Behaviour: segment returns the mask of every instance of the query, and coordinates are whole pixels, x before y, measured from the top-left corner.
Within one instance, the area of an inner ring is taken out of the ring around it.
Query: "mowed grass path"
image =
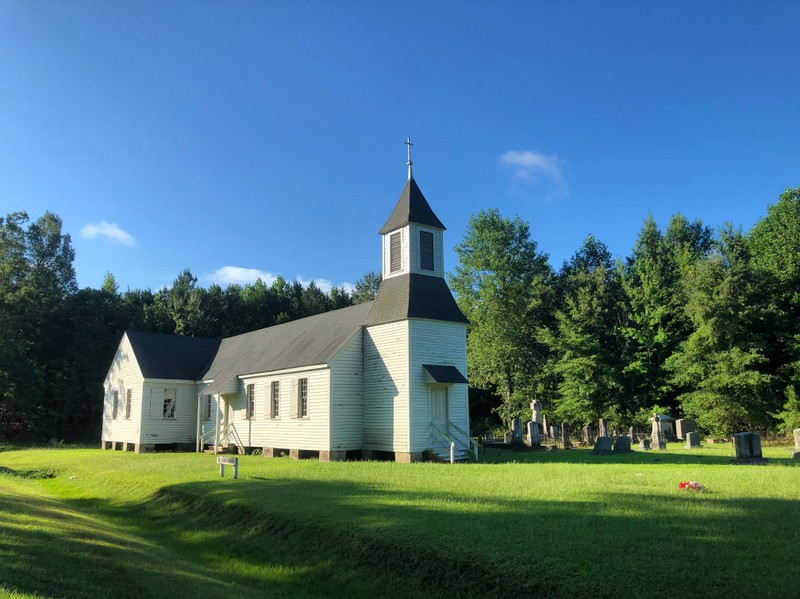
[[[0,596],[91,597],[277,596],[302,597],[553,596],[618,596],[622,595],[720,597],[755,595],[797,596],[800,585],[800,461],[791,460],[787,448],[765,448],[768,466],[732,466],[729,446],[709,446],[692,452],[672,444],[669,451],[601,457],[582,449],[554,452],[488,451],[482,464],[402,464],[371,462],[325,463],[245,456],[240,458],[240,480],[220,479],[213,456],[192,454],[136,454],[95,450],[33,450],[0,452]],[[696,479],[708,488],[702,493],[678,490],[679,481]]]

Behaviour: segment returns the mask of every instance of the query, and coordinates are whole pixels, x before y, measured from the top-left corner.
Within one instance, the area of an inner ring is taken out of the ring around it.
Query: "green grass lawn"
[[[643,595],[648,597],[695,596],[796,595],[800,586],[797,552],[800,536],[800,461],[792,461],[787,447],[764,448],[768,466],[730,466],[731,448],[725,444],[689,451],[676,444],[665,451],[600,457],[582,449],[552,452],[486,451],[481,464],[402,464],[371,462],[329,463],[241,456],[239,480],[220,479],[213,456],[193,454],[137,454],[84,449],[0,451],[0,595],[16,597],[353,596],[596,596]],[[679,481],[697,480],[708,489],[701,493],[678,490]]]

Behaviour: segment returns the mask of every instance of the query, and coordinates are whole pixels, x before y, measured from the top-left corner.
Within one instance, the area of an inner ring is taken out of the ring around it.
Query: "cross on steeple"
[[[408,146],[407,151],[408,149],[408,159],[407,163],[408,169],[408,180],[413,179],[412,170],[412,165],[413,163],[411,159],[411,148],[414,144],[410,142],[410,137],[407,137],[407,139],[404,143]]]

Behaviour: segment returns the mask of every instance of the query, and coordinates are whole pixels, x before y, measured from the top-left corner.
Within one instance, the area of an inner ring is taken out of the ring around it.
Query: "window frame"
[[[297,418],[308,418],[308,377],[298,378],[297,389]]]
[[[178,388],[164,388],[163,392],[163,405],[162,418],[165,420],[176,420],[177,389]],[[171,404],[167,402],[171,399]]]
[[[112,409],[112,420],[117,420],[119,415],[119,394],[118,390],[113,390]]]
[[[247,400],[245,418],[247,420],[251,420],[255,418],[255,384],[251,383],[246,385],[246,402]]]
[[[211,394],[204,394],[205,401],[203,411],[203,420],[212,420],[212,415],[213,395]]]
[[[130,420],[132,413],[132,389],[126,389],[125,413],[125,417],[124,415],[125,420]]]
[[[271,419],[280,419],[280,381],[272,381],[270,384],[270,407],[269,414]]]

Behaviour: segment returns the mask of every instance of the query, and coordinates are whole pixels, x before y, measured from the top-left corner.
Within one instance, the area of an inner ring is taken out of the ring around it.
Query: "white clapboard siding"
[[[444,322],[419,319],[409,319],[410,354],[409,359],[409,380],[411,400],[411,452],[427,450],[429,443],[430,401],[430,387],[425,381],[423,364],[451,365],[457,367],[462,374],[467,375],[466,350],[466,325],[459,323]],[[448,419],[469,434],[469,420],[467,384],[454,384],[448,386]]]
[[[186,381],[174,381],[162,379],[151,380],[144,381],[143,390],[144,406],[142,424],[142,444],[153,444],[190,443],[196,441],[197,411],[197,386],[194,382]],[[163,415],[164,389],[176,389],[175,419],[165,419]]]
[[[444,277],[443,246],[443,231],[411,223],[409,226],[409,242],[410,272],[432,276]],[[425,231],[433,233],[434,271],[426,270],[420,268],[420,242],[419,244],[420,231]]]
[[[364,363],[364,438],[363,448],[368,450],[404,452],[409,451],[409,395],[408,382],[409,352],[408,321],[404,320],[393,323],[368,327],[364,331],[363,347]]]
[[[329,450],[330,390],[330,372],[328,367],[319,365],[304,369],[295,369],[290,372],[270,373],[248,377],[242,380],[240,392],[236,397],[232,422],[243,444],[249,447],[263,447],[317,451]],[[303,418],[297,418],[297,381],[301,378],[308,378],[308,416]],[[269,404],[271,384],[274,380],[280,382],[280,405],[278,418],[270,418]],[[246,418],[246,384],[255,384],[255,415],[250,419]]]
[[[407,225],[399,229],[383,236],[382,240],[383,250],[382,254],[383,258],[383,277],[386,278],[403,274],[407,274],[409,271],[410,258],[409,243],[410,225]],[[400,232],[401,236],[401,267],[399,271],[390,274],[390,257],[391,237],[395,232]]]
[[[330,363],[331,396],[330,403],[330,449],[336,451],[356,450],[362,448],[363,440],[363,336],[360,329],[337,353]]]
[[[142,389],[144,380],[127,335],[124,334],[104,382],[104,402],[102,428],[102,441],[140,443],[140,429],[142,413]],[[132,401],[130,418],[125,419],[125,403],[128,390],[132,391]],[[117,418],[113,419],[113,397],[115,389],[118,393],[119,401],[119,407]]]

